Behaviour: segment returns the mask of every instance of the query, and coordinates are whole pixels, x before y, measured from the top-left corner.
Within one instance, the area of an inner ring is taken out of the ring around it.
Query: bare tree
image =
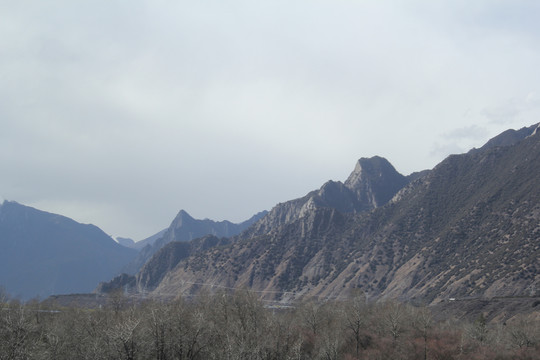
[[[30,315],[22,304],[18,302],[12,302],[9,306],[2,309],[0,325],[0,359],[5,360],[26,359],[30,357],[36,345],[34,341],[37,328]]]
[[[487,322],[485,316],[482,314],[480,314],[473,324],[467,327],[466,333],[469,338],[474,340],[482,344],[486,343],[488,339],[488,334],[489,332]]]
[[[507,330],[510,336],[510,341],[512,345],[520,349],[524,348],[533,347],[540,342],[540,323],[537,321],[535,321],[531,318],[524,315],[520,315],[507,325]]]
[[[429,332],[433,325],[433,319],[431,311],[426,307],[421,307],[414,310],[413,327],[420,333],[423,340],[423,356],[424,360],[427,360],[428,348],[428,340]]]
[[[365,294],[356,288],[352,293],[350,299],[345,303],[344,310],[344,315],[345,327],[352,335],[355,348],[355,356],[358,358],[360,354],[360,349],[367,347],[370,342],[370,337],[365,334],[365,329],[368,323],[370,315],[370,311]]]
[[[401,303],[394,301],[388,301],[383,305],[381,309],[382,313],[381,321],[384,328],[386,332],[392,337],[394,345],[403,333],[405,329],[404,325],[405,323],[405,314],[406,310],[405,306]]]
[[[127,360],[136,360],[137,344],[135,337],[135,331],[141,321],[132,310],[128,314],[120,318],[115,319],[115,323],[110,326],[106,333],[111,345],[120,358]]]

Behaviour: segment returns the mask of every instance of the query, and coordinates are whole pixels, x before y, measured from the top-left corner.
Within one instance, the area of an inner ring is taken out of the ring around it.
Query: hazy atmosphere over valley
[[[64,214],[80,222],[96,224],[110,235],[141,239],[167,227],[176,213],[183,208],[195,217],[240,222],[280,202],[299,197],[330,179],[345,181],[359,157],[384,156],[402,175],[432,167],[450,154],[482,146],[488,139],[509,128],[516,129],[540,122],[540,3],[532,1],[205,1],[20,1],[0,2],[0,199],[12,200],[47,211]]]

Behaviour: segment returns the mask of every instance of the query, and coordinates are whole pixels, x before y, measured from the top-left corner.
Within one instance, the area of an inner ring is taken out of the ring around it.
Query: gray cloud
[[[483,139],[489,134],[486,128],[476,125],[472,125],[465,127],[454,129],[445,135],[450,139],[458,140],[465,139]]]
[[[344,180],[360,156],[385,155],[401,172],[407,173],[433,166],[451,151],[466,151],[509,127],[519,127],[538,122],[539,41],[538,6],[507,1],[454,2],[328,2],[318,1],[230,2],[102,1],[84,2],[27,0],[0,3],[0,165],[4,171],[0,183],[1,196],[98,224],[110,234],[142,238],[165,227],[181,207],[196,216],[240,221],[265,208],[305,193],[329,179]]]
[[[439,158],[443,159],[450,155],[455,154],[461,154],[465,152],[467,150],[455,143],[448,143],[444,144],[438,143],[432,146],[431,150],[431,154],[434,156],[441,157]]]
[[[503,102],[484,108],[482,114],[491,122],[497,124],[512,124],[513,122],[526,120],[534,123],[540,114],[540,95],[534,92],[532,92],[521,98],[511,98]]]
[[[515,99],[510,99],[510,100],[502,104],[497,105],[486,108],[483,110],[483,114],[493,123],[500,124],[506,124],[511,123],[516,120],[517,116],[522,112],[521,103]]]

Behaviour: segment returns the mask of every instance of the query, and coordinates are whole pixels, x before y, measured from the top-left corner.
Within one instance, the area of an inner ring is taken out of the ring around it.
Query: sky
[[[305,0],[244,1],[98,0],[0,1],[0,198],[68,216],[80,222],[96,224],[109,235],[143,239],[167,227],[181,208],[195,217],[240,222],[281,202],[305,195],[329,180],[345,180],[360,157],[383,156],[402,174],[432,168],[450,154],[465,152],[507,129],[516,129],[540,122],[540,2],[520,0],[431,1]]]

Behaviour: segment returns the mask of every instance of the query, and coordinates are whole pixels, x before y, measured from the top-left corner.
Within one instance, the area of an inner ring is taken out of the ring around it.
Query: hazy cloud
[[[431,155],[436,156],[442,159],[443,159],[450,155],[455,154],[460,154],[466,152],[466,151],[467,150],[455,143],[450,143],[442,144],[438,143],[434,145],[433,144],[431,151]]]
[[[477,125],[472,125],[453,129],[445,133],[440,136],[440,141],[435,143],[432,147],[430,153],[432,156],[443,159],[452,154],[458,154],[466,152],[476,145],[481,144],[482,140],[489,136],[489,132],[485,127]],[[469,118],[473,116],[470,111],[467,111],[463,117]]]
[[[532,92],[523,98],[512,98],[503,102],[502,103],[485,108],[482,113],[493,123],[500,124],[510,124],[516,121],[520,121],[526,120],[534,122],[540,114],[540,95],[534,92]]]
[[[452,130],[446,136],[450,139],[460,140],[463,139],[472,139],[476,140],[485,138],[488,134],[488,132],[486,128],[476,125],[472,125],[470,126],[464,127]]]
[[[539,121],[540,45],[539,5],[530,2],[492,1],[385,2],[319,1],[228,2],[102,1],[83,2],[26,0],[0,3],[0,168],[0,194],[6,198],[71,216],[80,221],[95,223],[113,235],[141,238],[166,227],[181,207],[196,217],[242,221],[258,211],[312,190],[329,179],[344,180],[360,156],[385,155],[403,174],[432,167],[449,153],[469,150],[509,127],[522,127]]]
[[[505,124],[513,122],[522,111],[522,105],[524,104],[516,99],[510,99],[503,104],[497,105],[483,109],[483,114],[492,122],[498,124]]]

